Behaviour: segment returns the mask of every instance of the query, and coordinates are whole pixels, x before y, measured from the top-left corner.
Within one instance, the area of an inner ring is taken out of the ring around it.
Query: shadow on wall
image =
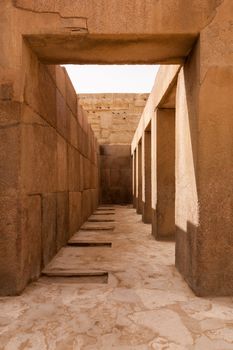
[[[131,154],[130,145],[100,145],[100,184],[101,192],[100,197],[101,203],[110,204],[128,204],[132,202],[132,175]]]

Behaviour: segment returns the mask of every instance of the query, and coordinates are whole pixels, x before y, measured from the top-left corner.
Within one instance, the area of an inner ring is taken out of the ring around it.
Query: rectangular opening
[[[46,283],[50,283],[79,284],[90,284],[88,283],[95,284],[107,284],[108,282],[108,272],[100,272],[102,273],[84,274],[86,273],[80,274],[72,274],[66,275],[52,274],[54,275],[47,274],[43,274],[40,280],[46,282]]]
[[[71,242],[73,241],[67,243],[68,246],[79,247],[110,247],[111,249],[112,245],[112,242]]]
[[[106,222],[113,222],[116,220],[110,219],[101,219],[101,216],[100,218],[96,219],[98,218],[89,218],[88,221],[91,222],[95,222],[99,223]]]
[[[99,216],[104,215],[102,216],[109,215],[115,215],[115,212],[103,212],[99,211],[101,212],[94,212],[94,215],[98,215]]]
[[[97,208],[97,211],[115,211],[115,209],[113,208]]]
[[[85,226],[87,227],[83,227],[79,230],[82,231],[113,231],[115,227],[111,226],[104,227],[102,226],[96,226],[90,227],[92,226]]]

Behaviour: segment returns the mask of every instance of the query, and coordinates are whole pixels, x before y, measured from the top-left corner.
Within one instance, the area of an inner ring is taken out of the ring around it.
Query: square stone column
[[[232,44],[233,30],[231,25],[233,9],[232,1],[223,1],[214,20],[201,33],[200,38],[181,71],[178,80],[176,109],[177,113],[176,122],[176,266],[195,293],[200,296],[213,295],[233,295],[233,195],[233,101],[232,97],[233,85],[233,48]]]
[[[148,127],[144,132],[142,142],[142,147],[143,157],[142,162],[143,172],[142,176],[143,180],[143,186],[142,202],[143,200],[142,209],[142,219],[144,223],[151,223],[151,215],[152,211],[151,202],[151,122]]]
[[[142,214],[142,141],[140,140],[137,147],[136,152],[136,209],[138,214]]]
[[[133,207],[136,208],[136,150],[134,150],[132,157],[132,171],[133,187],[132,185],[133,193]]]
[[[153,182],[156,182],[155,191],[156,189],[156,196],[153,207],[152,214],[152,233],[157,240],[173,240],[175,233],[175,112],[174,108],[168,109],[157,108],[155,118],[154,124],[156,124],[153,129],[152,138],[152,142],[157,144],[154,148],[154,157],[153,165],[154,169],[153,176]]]

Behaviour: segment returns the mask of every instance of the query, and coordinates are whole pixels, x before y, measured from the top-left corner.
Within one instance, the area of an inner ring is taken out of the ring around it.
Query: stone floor
[[[140,217],[131,208],[116,206],[111,210],[107,207],[97,211],[77,234],[73,236],[68,246],[62,249],[46,268],[40,280],[30,285],[21,296],[15,297],[0,298],[0,350],[45,350],[108,350],[112,349],[123,350],[178,350],[185,349],[222,350],[233,349],[233,298],[196,298],[174,267],[174,244],[169,242],[155,242],[150,234],[151,230],[150,225],[143,224]],[[76,244],[87,244],[80,247]],[[105,245],[99,247],[96,243]]]

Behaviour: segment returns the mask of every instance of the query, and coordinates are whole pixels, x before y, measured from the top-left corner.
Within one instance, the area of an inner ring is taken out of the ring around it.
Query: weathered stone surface
[[[232,270],[232,158],[232,75],[232,19],[233,5],[231,0],[220,1],[216,0],[126,1],[91,1],[80,2],[70,0],[68,5],[63,1],[18,0],[13,2],[2,0],[0,18],[1,45],[0,64],[0,97],[3,102],[24,103],[31,110],[33,117],[23,115],[19,123],[20,137],[15,140],[12,122],[13,118],[9,117],[13,136],[11,142],[9,136],[1,136],[1,193],[8,198],[17,196],[17,201],[12,201],[12,206],[16,205],[17,217],[21,217],[26,205],[22,203],[22,198],[59,192],[57,182],[57,133],[63,134],[65,123],[57,124],[57,113],[65,114],[65,104],[76,119],[77,98],[69,79],[65,76],[65,89],[61,87],[62,76],[55,67],[46,67],[43,63],[152,63],[181,64],[183,67],[167,66],[162,68],[158,76],[160,82],[154,89],[133,143],[135,149],[141,137],[140,128],[146,129],[149,119],[146,115],[154,114],[155,107],[171,108],[171,101],[176,100],[177,123],[176,128],[176,221],[177,233],[176,266],[198,295],[215,294],[224,295],[232,293],[233,287]],[[86,139],[91,135],[84,113],[79,121],[80,131],[79,151],[91,162],[90,142]],[[107,118],[102,117],[100,123],[103,128],[97,137],[110,138],[110,142],[118,142],[116,133],[109,133]],[[157,192],[157,182],[152,182],[152,206],[156,210]],[[123,136],[123,143],[130,136],[121,123],[116,123]],[[1,132],[10,133],[9,125],[4,122]],[[127,101],[117,101],[118,107],[126,109]],[[59,103],[57,96],[58,89],[65,101]],[[142,107],[138,99],[135,103],[135,111]],[[152,174],[156,172],[156,165],[153,159]],[[210,344],[202,338],[198,344]],[[178,90],[174,92],[178,75]],[[25,233],[20,231],[19,237],[26,237]],[[170,72],[176,72],[169,81]],[[21,247],[19,238],[16,247]],[[115,183],[118,176],[115,172]]]
[[[68,186],[68,162],[67,145],[66,141],[59,135],[57,135],[57,190],[59,191],[63,191],[67,190]]]
[[[68,169],[69,187],[69,191],[79,191],[80,189],[80,156],[78,151],[72,146],[68,145]]]
[[[70,113],[70,129],[69,138],[71,145],[75,147],[76,148],[78,148],[78,123],[76,119],[73,115],[74,114]]]
[[[53,194],[43,194],[42,199],[42,252],[43,258],[42,263],[44,267],[51,259],[55,254],[57,250],[56,251],[57,231],[56,220],[57,204],[57,200],[56,193],[51,193]]]
[[[92,211],[92,191],[90,190],[84,190],[82,193],[82,222],[85,222],[90,215],[91,215]]]
[[[0,195],[10,194],[14,193],[19,185],[20,158],[20,127],[16,125],[14,126],[10,126],[6,128],[0,128]]]
[[[1,101],[1,98],[0,101],[0,127],[14,125],[20,122],[22,104],[18,102],[6,101]]]
[[[171,108],[170,109],[162,108],[156,111],[157,135],[152,134],[154,139],[156,139],[156,162],[157,176],[156,180],[157,186],[157,199],[156,208],[153,212],[152,225],[152,232],[156,239],[169,239],[174,240],[175,234],[175,110]],[[166,138],[163,136],[166,135]]]
[[[1,195],[0,198],[0,233],[1,231],[0,240],[0,278],[1,282],[0,295],[13,295],[19,292],[19,258],[16,253],[17,247],[17,242],[19,222],[19,215],[18,210],[19,204],[19,200],[17,195],[5,196]]]
[[[151,125],[150,123],[148,127],[146,130],[143,135],[142,142],[142,163],[143,173],[142,194],[142,218],[143,222],[147,223],[151,223],[152,211],[152,201],[151,180],[152,182],[151,175],[151,164],[152,160],[151,153],[151,143],[152,139],[151,134]]]
[[[45,350],[47,345],[65,349],[69,343],[75,343],[81,338],[83,348],[109,349],[109,344],[116,349],[162,349],[177,350],[192,349],[231,350],[233,335],[232,323],[233,319],[232,298],[197,298],[174,269],[174,243],[151,240],[150,227],[141,222],[133,209],[115,207],[117,225],[115,230],[106,232],[98,231],[79,231],[70,239],[74,242],[94,242],[99,243],[112,242],[112,247],[66,247],[61,250],[44,271],[48,274],[78,275],[99,274],[108,271],[108,283],[79,283],[76,277],[41,277],[38,283],[33,283],[24,295],[20,297],[1,299],[1,346],[18,350],[27,342],[37,350]],[[100,321],[107,333],[103,333],[102,327],[98,327]],[[52,330],[52,333],[47,331],[48,321]],[[38,320],[38,314],[47,316]],[[79,327],[79,334],[77,338],[77,323]],[[41,331],[37,330],[40,321]]]
[[[58,251],[61,247],[65,245],[70,235],[69,234],[69,196],[68,192],[59,192],[61,193],[57,193],[57,197],[56,216],[56,225],[57,229],[56,238],[56,250]]]
[[[130,144],[140,118],[147,100],[148,94],[78,94],[78,100],[80,104],[87,113],[88,119],[100,144],[110,144],[114,143],[119,144]],[[136,109],[136,105],[140,102],[140,107]]]
[[[18,234],[18,242],[20,242],[20,251],[16,254],[20,254],[21,260],[20,268],[19,291],[21,291],[26,286],[28,282],[34,280],[38,278],[40,274],[42,261],[41,260],[42,256],[42,252],[44,252],[43,241],[43,234],[44,224],[49,225],[48,220],[47,223],[41,221],[43,209],[43,199],[41,203],[41,196],[37,195],[23,197],[22,207],[21,224],[21,230]],[[45,207],[48,209],[48,206]]]
[[[69,233],[70,235],[75,232],[79,229],[82,223],[82,196],[81,192],[69,192]]]
[[[121,204],[126,203],[130,203],[132,199],[132,181],[131,177],[132,173],[131,166],[131,162],[130,147],[127,145],[101,145],[100,150],[101,153],[100,158],[100,166],[101,172],[100,176],[101,182],[101,199],[102,203],[116,203]]]
[[[33,193],[52,192],[56,191],[57,183],[57,136],[54,128],[46,125],[28,125],[30,124],[22,126],[22,144],[21,165],[22,187],[28,193]]]
[[[68,107],[66,103],[66,101],[64,97],[58,89],[56,89],[56,126],[57,130],[66,140],[69,139],[69,132],[71,121],[70,112]]]

